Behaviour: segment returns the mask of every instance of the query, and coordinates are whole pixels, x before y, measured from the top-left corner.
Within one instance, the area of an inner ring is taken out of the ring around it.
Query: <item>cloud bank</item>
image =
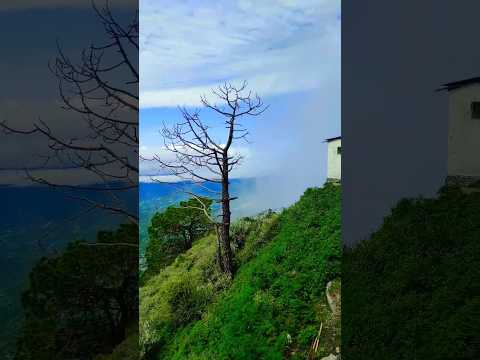
[[[184,1],[166,3],[150,0],[140,0],[140,108],[184,106],[199,106],[199,94],[208,94],[210,89],[223,81],[238,82],[245,79],[263,97],[313,89],[321,85],[328,73],[339,59],[340,25],[339,17],[340,0],[305,0],[293,1],[281,0],[249,1],[245,0],[231,1]]]

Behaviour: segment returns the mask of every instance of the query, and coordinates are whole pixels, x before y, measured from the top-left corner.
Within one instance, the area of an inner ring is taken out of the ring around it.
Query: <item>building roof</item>
[[[325,139],[324,143],[325,142],[330,142],[336,140],[341,139],[341,136],[336,136],[338,137],[334,137]]]
[[[449,91],[468,85],[476,83],[480,83],[480,77],[473,77],[471,78],[470,78],[458,81],[447,83],[440,86],[442,87],[436,90],[437,91],[441,91],[445,90]]]

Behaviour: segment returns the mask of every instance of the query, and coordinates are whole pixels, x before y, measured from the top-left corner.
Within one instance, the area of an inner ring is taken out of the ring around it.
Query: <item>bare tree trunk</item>
[[[230,244],[230,231],[229,233],[231,216],[230,205],[229,182],[229,175],[227,171],[225,171],[222,177],[222,197],[221,201],[222,205],[222,221],[220,229],[221,262],[223,272],[225,272],[228,276],[233,277],[233,270],[232,254]],[[225,152],[223,161],[225,170],[228,166],[228,157]]]
[[[189,230],[184,231],[183,235],[184,241],[184,250],[188,250],[192,247],[192,243],[193,235],[192,236],[193,230],[189,229]]]
[[[217,241],[216,258],[217,263],[221,272],[224,272],[223,264],[221,254],[221,239],[220,232],[221,232],[219,224],[215,224],[215,228]]]

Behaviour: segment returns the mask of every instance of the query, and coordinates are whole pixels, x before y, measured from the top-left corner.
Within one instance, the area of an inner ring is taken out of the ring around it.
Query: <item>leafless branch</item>
[[[92,44],[82,51],[78,61],[73,61],[57,42],[58,55],[49,64],[49,68],[58,81],[58,91],[67,115],[65,121],[70,121],[72,127],[78,128],[83,135],[70,135],[62,136],[47,122],[39,119],[28,129],[20,129],[4,121],[0,123],[0,128],[5,134],[38,135],[43,137],[46,141],[48,152],[43,163],[45,169],[52,169],[52,163],[60,164],[67,168],[73,168],[85,170],[106,185],[94,190],[108,192],[116,204],[121,194],[137,191],[138,185],[138,147],[139,143],[138,120],[138,85],[139,81],[138,66],[139,35],[138,10],[134,15],[130,23],[125,25],[116,20],[107,0],[101,8],[92,2],[94,12],[103,26],[105,38],[103,44]],[[125,204],[117,208],[111,204],[93,204],[91,198],[82,200],[101,209],[124,215],[138,222],[137,210],[128,208]],[[75,187],[29,174],[29,179],[40,184],[72,191]],[[111,182],[122,183],[118,186],[109,186]],[[85,190],[80,185],[76,190]]]

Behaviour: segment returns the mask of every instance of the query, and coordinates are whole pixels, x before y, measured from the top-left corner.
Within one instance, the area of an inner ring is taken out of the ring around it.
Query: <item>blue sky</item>
[[[270,107],[260,118],[247,119],[244,123],[250,131],[250,144],[236,144],[236,149],[247,158],[239,169],[234,173],[233,177],[267,177],[282,178],[285,187],[297,187],[303,191],[305,187],[322,184],[325,178],[326,166],[326,149],[322,142],[325,138],[340,135],[340,1],[332,0],[198,1],[164,1],[140,0],[140,152],[145,156],[162,153],[163,142],[159,132],[163,122],[173,123],[182,119],[177,106],[200,107],[200,94],[210,95],[210,89],[225,81],[236,83],[247,80],[250,88],[259,94]],[[147,181],[156,170],[153,164],[141,166],[141,179]],[[202,110],[201,115],[204,120],[212,120],[209,111]],[[216,135],[221,136],[219,129]]]

